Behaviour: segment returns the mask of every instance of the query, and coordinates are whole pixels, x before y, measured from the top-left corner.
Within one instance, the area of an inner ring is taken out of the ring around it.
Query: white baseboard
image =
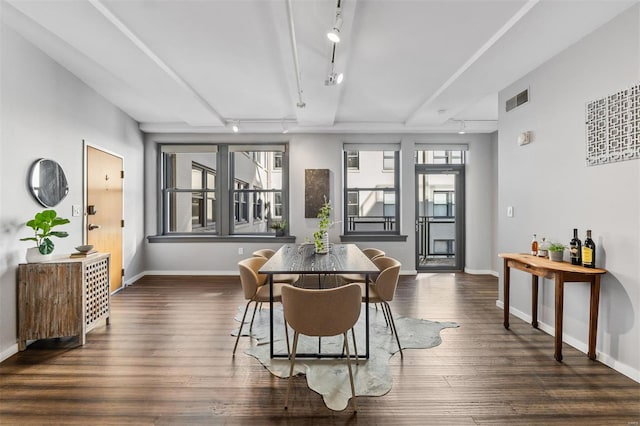
[[[607,354],[596,350],[596,360],[606,365],[637,382],[640,383],[640,371],[633,368],[619,361]],[[563,342],[582,352],[586,355],[588,351],[588,347],[587,343],[581,341],[571,336],[566,335],[566,333],[563,333]],[[510,307],[509,313],[531,324],[532,316],[517,309]],[[554,326],[538,321],[538,328],[543,331],[552,336],[555,336],[555,331]],[[504,311],[504,303],[500,300],[496,300],[496,306]]]
[[[144,272],[140,272],[142,273],[137,274],[132,277],[129,278],[124,281],[124,286],[128,286],[133,284],[134,283],[138,280],[144,277],[147,274]]]
[[[17,353],[18,353],[18,345],[19,344],[15,343],[0,353],[0,362],[2,362]]]
[[[230,271],[208,270],[186,271],[180,271],[172,270],[168,271],[158,270],[153,270],[149,271],[145,271],[127,280],[125,285],[130,285],[139,279],[147,275],[170,276],[170,275],[183,276],[239,276],[239,271],[237,270]],[[417,270],[404,270],[400,271],[400,275],[408,275],[412,276],[417,274]]]
[[[145,271],[138,275],[142,276],[151,275],[172,276],[170,275],[183,276],[239,276],[239,270],[226,271],[212,270],[202,270],[186,271],[182,270],[178,271],[174,270],[165,271],[161,270],[152,270],[150,271]]]
[[[491,270],[478,270],[466,268],[464,270],[465,273],[476,275],[491,275],[497,277],[500,275],[496,272]]]

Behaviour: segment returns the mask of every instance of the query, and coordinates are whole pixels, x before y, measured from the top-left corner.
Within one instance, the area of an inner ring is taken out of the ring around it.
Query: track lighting
[[[465,134],[466,132],[465,127],[465,123],[463,119],[461,122],[460,120],[460,127],[458,133],[459,134]]]
[[[330,72],[327,77],[324,83],[325,83],[326,86],[333,86],[331,85],[341,84],[344,78],[343,72],[338,74],[334,72]]]
[[[329,69],[327,77],[324,82],[325,86],[331,86],[342,83],[344,77],[343,73],[335,73],[335,57],[336,45],[333,43],[331,60],[329,65]]]
[[[340,31],[342,26],[343,20],[341,16],[341,12],[340,9],[337,10],[335,23],[329,32],[327,32],[327,37],[331,42],[335,43],[339,43],[340,41]]]
[[[239,131],[239,121],[229,121],[229,124],[233,133],[238,133]]]

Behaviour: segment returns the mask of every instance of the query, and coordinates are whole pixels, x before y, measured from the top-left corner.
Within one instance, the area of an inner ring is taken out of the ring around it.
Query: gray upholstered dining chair
[[[375,281],[369,284],[369,303],[377,304],[381,304],[384,317],[387,325],[391,326],[392,333],[395,337],[402,357],[403,357],[402,348],[393,316],[388,302],[392,301],[394,297],[398,282],[401,263],[394,258],[382,256],[372,260],[375,265],[379,268],[380,272]],[[360,286],[362,295],[362,301],[365,302],[365,283],[356,283]]]
[[[366,280],[365,274],[339,274],[338,277],[341,283],[362,282],[364,283]],[[383,256],[385,256],[385,252],[379,249],[375,248],[366,248],[361,250],[369,259],[373,261],[373,259]]]
[[[270,290],[267,282],[268,276],[264,274],[259,274],[258,271],[268,260],[263,257],[252,257],[238,262],[241,283],[245,299],[248,301],[245,307],[241,323],[233,350],[233,357],[235,354],[249,306],[253,301],[255,304],[254,309],[249,328],[250,332],[251,331],[255,316],[258,303],[269,302],[270,298]],[[281,291],[284,286],[289,286],[289,283],[278,283],[274,281],[273,296],[274,302],[281,302]],[[286,320],[284,325],[287,344],[287,350],[290,351],[289,344],[288,330]]]
[[[274,282],[294,284],[301,278],[298,274],[274,274]],[[260,249],[253,252],[251,256],[258,257],[263,257],[266,259],[270,259],[274,255],[276,251],[272,249]]]
[[[290,353],[290,369],[285,400],[285,409],[287,409],[299,335],[316,336],[321,337],[343,335],[343,347],[346,352],[346,360],[348,368],[352,395],[352,403],[354,412],[358,412],[355,397],[355,389],[351,364],[347,334],[348,330],[353,328],[359,318],[361,309],[361,289],[356,283],[344,286],[326,290],[304,289],[291,286],[282,287],[282,301],[285,319],[294,331],[293,347]]]

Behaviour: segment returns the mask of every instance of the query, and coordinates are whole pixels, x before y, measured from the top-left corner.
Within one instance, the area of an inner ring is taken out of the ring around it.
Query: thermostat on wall
[[[529,131],[527,131],[520,134],[517,139],[518,143],[520,146],[528,144],[531,142],[531,132]]]

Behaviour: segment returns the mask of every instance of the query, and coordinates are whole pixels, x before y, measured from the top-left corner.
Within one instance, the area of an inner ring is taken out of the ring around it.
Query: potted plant
[[[319,211],[317,216],[320,220],[319,221],[318,230],[313,233],[316,253],[321,254],[328,253],[329,247],[328,233],[329,221],[331,210],[331,206],[329,202],[327,202],[325,197],[325,202]]]
[[[271,228],[275,230],[275,236],[277,237],[281,237],[286,235],[287,220],[283,220],[279,222],[274,222],[271,224]]]
[[[55,210],[45,210],[35,214],[35,217],[27,222],[26,226],[34,230],[34,237],[27,237],[19,239],[22,241],[36,241],[36,246],[28,249],[26,257],[27,262],[34,262],[46,260],[49,258],[55,247],[51,237],[63,238],[68,236],[67,231],[53,231],[52,229],[57,226],[70,223],[68,219],[58,217]]]
[[[548,250],[549,259],[553,261],[558,261],[562,262],[563,261],[563,257],[564,251],[566,248],[566,246],[560,243],[552,243],[548,246],[547,250]]]

